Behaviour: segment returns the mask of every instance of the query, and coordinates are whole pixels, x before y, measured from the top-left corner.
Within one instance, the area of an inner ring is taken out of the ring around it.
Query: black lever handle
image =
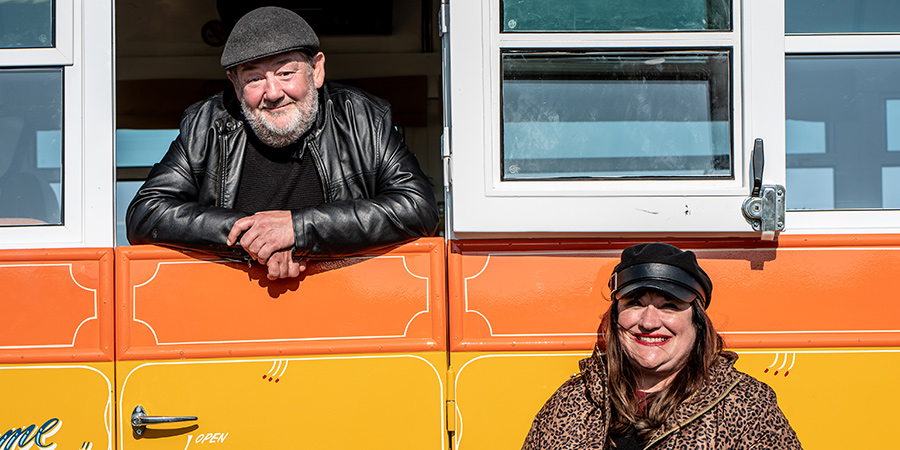
[[[751,197],[759,197],[761,192],[764,164],[764,157],[763,140],[760,138],[756,138],[754,144],[751,156],[751,176],[753,180],[751,193]]]

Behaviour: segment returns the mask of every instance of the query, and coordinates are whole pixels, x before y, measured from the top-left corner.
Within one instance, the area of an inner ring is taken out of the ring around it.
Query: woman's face
[[[690,304],[669,298],[654,290],[648,290],[629,297],[622,298],[617,302],[620,339],[626,354],[633,365],[642,374],[642,380],[638,380],[638,388],[644,390],[659,390],[670,382],[685,363],[696,340],[696,330],[692,322],[693,311]]]

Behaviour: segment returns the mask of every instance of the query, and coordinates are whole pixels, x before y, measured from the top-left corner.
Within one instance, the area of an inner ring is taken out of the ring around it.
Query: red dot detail
[[[268,380],[269,381],[271,382],[273,379],[272,377],[269,377]]]
[[[281,379],[275,379],[275,383],[278,383],[280,380]]]
[[[261,377],[264,379],[265,379],[269,376],[265,374]]]

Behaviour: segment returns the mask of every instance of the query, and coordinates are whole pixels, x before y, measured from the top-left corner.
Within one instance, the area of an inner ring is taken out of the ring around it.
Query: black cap
[[[278,7],[260,7],[243,16],[236,24],[228,38],[221,59],[222,68],[230,69],[244,63],[261,58],[291,51],[299,50],[311,55],[319,53],[319,38],[305,20],[291,10]]]
[[[623,250],[620,263],[616,266],[610,279],[609,284],[613,299],[618,299],[642,288],[656,289],[685,302],[690,302],[699,297],[705,310],[711,301],[712,281],[698,264],[695,254],[690,251],[683,251],[669,244],[654,242],[634,245]]]

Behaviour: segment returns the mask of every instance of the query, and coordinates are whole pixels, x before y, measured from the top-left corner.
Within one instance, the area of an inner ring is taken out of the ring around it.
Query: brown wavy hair
[[[695,344],[685,364],[679,371],[671,383],[653,396],[640,413],[639,401],[636,392],[639,373],[631,363],[624,351],[618,330],[618,302],[637,297],[644,294],[640,291],[621,299],[615,300],[602,318],[598,334],[598,347],[601,352],[605,352],[608,372],[608,388],[612,414],[610,425],[610,434],[624,433],[631,425],[635,428],[638,438],[646,444],[652,435],[674,412],[679,405],[687,400],[709,382],[710,371],[723,349],[723,342],[699,301],[691,302],[693,324],[697,332]]]

